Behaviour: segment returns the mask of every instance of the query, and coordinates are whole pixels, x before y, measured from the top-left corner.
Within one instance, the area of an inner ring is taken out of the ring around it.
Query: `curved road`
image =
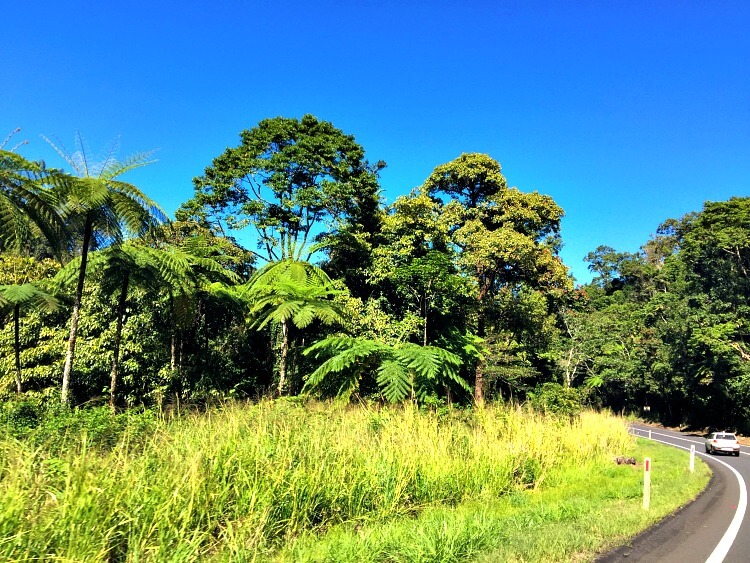
[[[602,556],[597,561],[609,563],[628,561],[637,561],[667,563],[720,562],[737,563],[750,561],[750,511],[746,512],[748,500],[746,482],[750,484],[750,448],[742,447],[740,456],[718,455],[713,456],[705,453],[705,441],[702,435],[670,431],[635,424],[631,426],[634,434],[647,438],[650,429],[652,439],[689,450],[691,445],[695,445],[696,454],[709,463],[714,474],[707,488],[694,502],[640,535],[629,543]]]

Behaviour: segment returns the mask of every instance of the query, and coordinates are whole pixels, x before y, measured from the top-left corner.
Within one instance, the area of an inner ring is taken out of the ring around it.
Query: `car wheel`
[[[707,445],[703,446],[705,447],[705,451],[706,453],[710,453],[709,447]]]
[[[738,452],[735,452],[735,456],[738,457],[740,457],[740,451],[736,451]]]
[[[715,452],[712,446],[710,447],[709,448],[709,454],[714,455],[715,453]]]

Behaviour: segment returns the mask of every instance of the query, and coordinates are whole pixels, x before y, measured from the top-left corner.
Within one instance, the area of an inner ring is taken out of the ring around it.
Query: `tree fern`
[[[58,202],[49,186],[54,183],[60,183],[64,177],[59,171],[48,169],[41,163],[29,161],[14,153],[0,149],[0,248],[20,252],[22,246],[32,235],[35,229],[46,239],[55,255],[59,258],[67,237],[67,233],[64,222],[59,212]]]
[[[243,289],[243,293],[249,304],[249,315],[255,329],[262,330],[270,323],[280,325],[281,339],[279,349],[279,378],[278,393],[282,394],[286,385],[287,359],[289,348],[289,324],[303,330],[316,319],[325,324],[342,323],[342,314],[331,298],[340,293],[331,280],[319,267],[309,263],[289,259],[268,264],[253,275]]]
[[[374,340],[340,336],[325,338],[307,348],[304,353],[317,359],[328,357],[308,378],[303,391],[312,392],[328,386],[351,391],[364,369],[375,368],[377,385],[388,402],[398,402],[410,398],[424,399],[441,385],[451,382],[465,390],[469,390],[468,385],[457,373],[462,361],[458,356],[442,348],[408,343],[391,346]],[[331,382],[334,375],[339,377]]]
[[[66,217],[70,224],[78,226],[81,243],[80,248],[81,259],[70,325],[70,332],[63,371],[61,399],[67,405],[76,342],[78,325],[89,251],[123,241],[126,235],[139,236],[166,220],[166,216],[156,203],[133,185],[117,179],[122,175],[134,169],[151,163],[150,153],[139,153],[119,162],[114,156],[119,145],[113,142],[103,159],[95,160],[90,155],[81,136],[76,135],[77,151],[71,154],[58,142],[59,146],[46,139],[73,169],[73,174],[67,175],[66,180],[53,186],[53,194],[63,203]]]
[[[0,285],[0,316],[5,317],[7,313],[12,312],[14,325],[14,351],[15,367],[16,389],[18,394],[22,393],[22,375],[20,357],[20,340],[19,333],[21,309],[54,310],[58,305],[58,301],[54,296],[44,291],[35,282],[16,285]]]

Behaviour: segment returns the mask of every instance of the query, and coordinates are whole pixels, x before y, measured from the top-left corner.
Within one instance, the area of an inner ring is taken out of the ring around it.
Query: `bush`
[[[576,417],[583,411],[583,398],[579,390],[572,388],[563,386],[557,383],[548,382],[536,387],[533,392],[529,393],[528,400],[534,410],[547,414],[562,416],[566,416],[572,418]]]
[[[27,400],[19,401],[8,401],[2,404],[2,409],[0,412],[0,425],[5,428],[8,433],[15,437],[20,437],[25,435],[38,426],[39,420],[38,406],[32,402]]]
[[[26,441],[33,445],[44,445],[49,452],[58,452],[81,442],[81,437],[85,435],[87,446],[107,450],[113,449],[119,441],[127,437],[127,441],[141,443],[153,433],[157,420],[157,415],[152,411],[147,410],[140,412],[132,410],[127,412],[115,414],[106,406],[69,409],[56,401],[44,396],[29,394],[20,399],[3,402],[0,411],[0,431],[14,438]]]

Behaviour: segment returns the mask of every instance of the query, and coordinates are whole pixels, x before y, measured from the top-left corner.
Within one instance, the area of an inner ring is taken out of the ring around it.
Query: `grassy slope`
[[[617,418],[587,412],[573,423],[542,417],[521,409],[494,407],[477,412],[421,413],[413,409],[370,409],[280,401],[248,406],[231,405],[222,410],[157,426],[156,431],[133,442],[126,433],[119,443],[102,448],[77,435],[40,445],[39,438],[20,440],[0,437],[0,560],[122,561],[267,560],[349,561],[554,560],[577,559],[633,534],[696,494],[707,482],[708,470],[700,462],[695,475],[688,474],[686,453],[636,442]],[[612,455],[650,455],[655,463],[651,512],[640,510],[641,469],[612,464]]]

